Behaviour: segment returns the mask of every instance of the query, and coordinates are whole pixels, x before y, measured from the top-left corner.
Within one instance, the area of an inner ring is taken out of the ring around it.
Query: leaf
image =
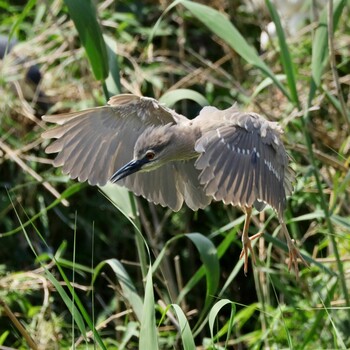
[[[205,269],[207,285],[206,292],[206,296],[205,305],[202,312],[208,307],[211,301],[217,290],[219,284],[220,270],[219,259],[218,259],[216,247],[214,245],[208,238],[203,235],[199,233],[190,233],[185,235],[187,237],[193,242],[197,249],[199,253]]]
[[[271,78],[267,77],[261,82],[259,84],[254,90],[254,91],[251,97],[255,97],[263,90],[269,86],[273,84],[273,82]],[[286,75],[282,74],[277,74],[276,77],[278,80],[282,81],[286,79]]]
[[[188,99],[192,100],[198,103],[199,105],[204,106],[209,105],[209,103],[205,97],[201,94],[193,90],[189,89],[174,89],[176,90],[171,90],[165,93],[159,100],[160,102],[165,104],[169,107],[172,107],[176,102]]]
[[[345,230],[350,231],[350,219],[348,218],[339,216],[335,214],[334,213],[331,217],[331,220],[336,224],[343,227]]]
[[[78,327],[84,339],[86,339],[86,335],[85,326],[82,316],[73,302],[71,297],[67,294],[60,283],[48,269],[44,268],[45,274],[49,280],[55,288],[58,293],[70,312],[74,321]],[[74,296],[74,300],[76,300],[76,296]]]
[[[317,29],[315,31],[313,43],[312,48],[312,60],[311,64],[312,74],[312,79],[316,87],[320,87],[321,79],[325,66],[328,61],[328,38],[327,15],[327,6],[325,6],[321,14]],[[346,2],[345,0],[335,0],[333,9],[334,23],[334,31],[336,28],[341,14]]]
[[[144,302],[142,312],[142,317],[140,334],[139,343],[139,349],[141,350],[148,349],[157,350],[158,348],[157,332],[156,327],[155,311],[155,307],[153,289],[152,270],[152,266],[150,266],[148,272],[146,280],[145,293]]]
[[[106,45],[108,57],[109,69],[109,73],[105,83],[107,89],[107,93],[109,98],[114,95],[121,93],[120,72],[117,53],[116,52],[117,43],[111,36],[103,35]]]
[[[135,217],[134,216],[133,209],[130,200],[129,192],[127,188],[115,184],[109,183],[108,182],[105,186],[101,187],[100,188],[108,198],[109,200],[129,218]]]
[[[291,222],[309,221],[321,218],[324,218],[325,216],[324,212],[321,210],[315,210],[315,211],[310,213],[301,215],[296,217],[291,218],[290,221]]]
[[[211,299],[215,294],[217,290],[219,282],[220,269],[219,260],[216,248],[212,242],[208,238],[203,235],[199,233],[188,233],[190,234],[178,235],[167,241],[166,245],[162,249],[153,265],[153,273],[156,271],[168,248],[174,241],[185,237],[189,238],[193,242],[197,249],[201,260],[203,262],[203,266],[196,272],[197,278],[195,282],[192,286],[193,287],[203,276],[204,271],[206,277],[207,287],[205,306],[202,311],[208,307]],[[179,294],[179,301],[185,295]],[[185,285],[184,289],[188,290]]]
[[[182,345],[184,350],[195,350],[196,348],[193,335],[188,321],[184,313],[179,305],[175,304],[171,304],[171,306],[174,310],[178,319],[180,327],[180,332],[182,340]]]
[[[91,330],[94,335],[96,341],[102,349],[106,349],[102,340],[94,325],[84,307],[79,298],[76,294],[70,282],[61,267],[54,258],[55,263],[57,268],[72,296],[73,300],[70,298],[59,282],[49,270],[42,263],[41,265],[47,277],[55,287],[59,294],[71,313],[74,321],[77,325],[84,339],[86,339],[86,334],[84,320],[87,324]],[[38,255],[31,241],[25,228],[22,224],[22,222],[16,209],[10,196],[9,197],[17,218],[23,230],[26,239],[29,246],[36,258],[38,258]],[[33,223],[31,222],[32,227],[46,246],[48,246],[46,242],[43,237]]]
[[[280,49],[280,56],[282,65],[285,73],[287,77],[287,81],[291,96],[292,102],[297,106],[299,106],[298,93],[297,93],[295,73],[295,68],[292,61],[289,51],[287,42],[284,33],[278,13],[275,7],[270,0],[266,0],[266,4],[269,10],[272,19],[275,25]]]
[[[71,196],[78,192],[84,187],[86,186],[86,185],[79,183],[75,183],[70,187],[63,192],[60,197],[56,199],[48,206],[23,223],[21,221],[21,225],[14,229],[10,231],[2,233],[0,233],[0,238],[12,235],[19,232],[24,228],[31,224],[43,215],[47,213],[47,211],[53,208],[61,203],[63,199],[69,198]]]
[[[266,76],[271,78],[275,84],[289,100],[292,100],[287,90],[281,83],[276,76],[258,55],[255,49],[250,45],[247,42],[232,23],[221,13],[205,5],[190,1],[183,0],[178,2],[184,6],[198,19],[220,38],[223,40],[246,61],[263,72]],[[173,4],[169,5],[173,7]]]
[[[84,47],[94,74],[97,80],[106,80],[109,71],[107,50],[97,18],[96,8],[91,0],[64,0],[65,4],[66,4],[70,15],[79,34],[81,42]]]
[[[139,321],[141,321],[142,317],[142,307],[143,303],[141,298],[138,294],[136,288],[127,272],[124,267],[119,260],[115,259],[110,259],[103,261],[97,265],[94,271],[93,282],[94,282],[100,271],[106,264],[110,266],[114,272],[122,289],[124,298],[130,303],[133,310]]]
[[[217,317],[221,309],[225,306],[229,304],[231,304],[231,312],[230,316],[229,323],[226,340],[226,346],[227,348],[227,344],[230,337],[231,331],[233,326],[234,316],[236,312],[236,308],[235,304],[231,301],[227,299],[223,299],[218,301],[218,302],[214,304],[209,313],[208,323],[209,323],[210,332],[212,341],[212,345],[214,349],[216,348],[214,344],[214,326],[215,320]]]

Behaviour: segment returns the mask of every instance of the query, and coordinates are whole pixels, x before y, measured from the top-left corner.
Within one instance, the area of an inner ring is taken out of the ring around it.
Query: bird
[[[289,249],[289,269],[293,267],[298,274],[298,259],[305,263],[300,253],[289,234],[283,216],[287,203],[287,196],[292,195],[295,173],[291,166],[291,162],[281,139],[283,131],[278,123],[269,121],[256,113],[241,112],[235,104],[223,111],[211,106],[205,106],[194,119],[189,119],[164,105],[155,99],[131,94],[120,94],[110,98],[107,105],[88,109],[81,111],[55,115],[43,115],[42,120],[56,125],[42,133],[42,139],[56,139],[44,149],[47,154],[58,153],[53,162],[53,166],[62,168],[63,173],[81,182],[88,181],[90,185],[104,186],[108,182],[117,183],[149,201],[171,209],[176,212],[180,210],[184,203],[194,211],[205,208],[213,201],[221,201],[225,204],[241,207],[245,214],[245,222],[242,234],[242,250],[240,258],[244,258],[244,274],[248,272],[248,255],[250,251],[254,265],[256,261],[251,241],[261,236],[261,232],[249,238],[249,227],[253,206],[260,212],[267,205],[273,208],[277,215]]]

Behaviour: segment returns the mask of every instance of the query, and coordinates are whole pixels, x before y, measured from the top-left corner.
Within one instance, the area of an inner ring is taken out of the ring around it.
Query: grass
[[[204,5],[184,0],[174,2],[167,8],[157,2],[97,2],[97,13],[91,1],[54,1],[50,4],[33,0],[23,5],[1,4],[0,34],[16,36],[20,42],[0,65],[0,255],[0,347],[43,349],[87,348],[116,349],[249,349],[272,348],[309,349],[345,349],[350,347],[349,250],[350,213],[349,208],[349,46],[348,5],[346,1],[334,1],[325,9],[315,9],[309,23],[292,36],[286,31],[287,26],[272,2],[267,0],[262,9],[253,11],[244,3],[208,2]],[[239,209],[217,203],[195,214],[185,207],[178,213],[154,206],[113,185],[100,189],[73,182],[51,165],[39,135],[45,127],[39,116],[101,105],[112,95],[121,91],[156,97],[186,115],[194,117],[206,102],[224,109],[236,101],[242,109],[253,110],[281,124],[285,131],[285,141],[297,175],[295,190],[285,214],[288,227],[311,267],[301,267],[299,282],[285,265],[287,246],[279,235],[278,220],[270,209],[254,215],[250,233],[265,232],[255,247],[260,261],[244,276],[239,258],[243,214]],[[21,79],[30,64],[38,64],[43,75],[39,88],[48,96],[50,108],[47,112],[36,101],[38,94]],[[276,34],[265,51],[259,47],[260,32],[271,19],[276,24]],[[15,59],[16,55],[26,56],[25,64]]]

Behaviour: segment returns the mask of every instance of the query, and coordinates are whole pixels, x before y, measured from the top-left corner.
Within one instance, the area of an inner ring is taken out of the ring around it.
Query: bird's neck
[[[171,126],[174,128],[173,139],[173,155],[172,153],[173,160],[186,160],[194,158],[198,156],[198,154],[194,148],[196,140],[200,137],[200,132],[199,128],[193,126],[191,122],[184,124]]]

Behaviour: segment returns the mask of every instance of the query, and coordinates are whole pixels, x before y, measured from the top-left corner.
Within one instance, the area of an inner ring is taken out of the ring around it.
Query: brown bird
[[[108,182],[116,182],[152,202],[179,211],[184,202],[193,210],[207,207],[212,200],[222,201],[226,204],[238,205],[245,211],[246,219],[242,235],[243,248],[240,258],[244,257],[244,272],[248,271],[248,249],[256,262],[250,241],[260,236],[248,237],[248,229],[253,205],[260,211],[268,204],[276,211],[289,248],[289,268],[293,265],[298,272],[297,258],[303,259],[291,239],[283,219],[283,213],[286,207],[286,196],[292,193],[293,170],[289,166],[289,159],[280,137],[282,130],[277,123],[267,121],[256,113],[241,113],[235,105],[225,110],[219,110],[214,107],[204,107],[196,118],[191,120],[164,106],[154,99],[127,94],[111,97],[107,106],[93,108],[79,112],[50,116],[42,116],[44,120],[59,125],[41,134],[44,139],[58,139],[46,148],[46,153],[58,153],[52,164],[57,167],[62,166],[65,174],[82,182],[87,181],[92,185],[104,185]]]

